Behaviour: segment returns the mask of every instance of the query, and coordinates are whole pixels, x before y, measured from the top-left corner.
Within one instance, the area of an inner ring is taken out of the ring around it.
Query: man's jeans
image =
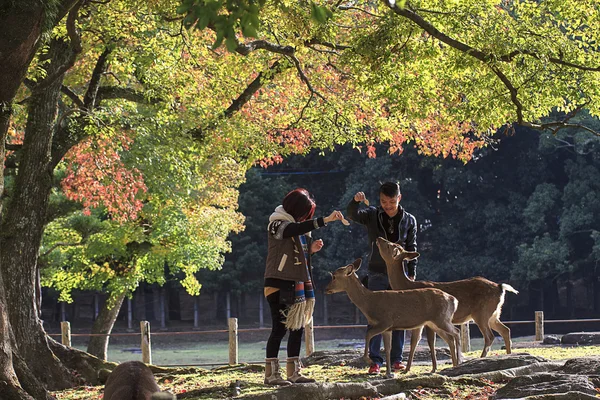
[[[392,331],[391,364],[402,361],[402,355],[404,343],[404,330]],[[368,274],[368,289],[375,291],[378,290],[390,290],[388,276],[381,273],[370,272]],[[380,352],[382,337],[380,333],[372,338],[369,344],[369,356],[372,361],[380,366],[383,364],[383,358]]]

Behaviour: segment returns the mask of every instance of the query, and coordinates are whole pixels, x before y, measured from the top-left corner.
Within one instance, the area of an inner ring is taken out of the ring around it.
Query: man
[[[367,285],[370,290],[390,290],[385,262],[380,255],[376,242],[377,237],[382,237],[392,242],[399,243],[408,251],[417,251],[416,237],[417,233],[417,226],[415,217],[406,211],[400,206],[401,194],[399,184],[394,182],[385,182],[379,188],[380,207],[369,207],[359,210],[360,203],[367,200],[363,192],[357,192],[347,207],[348,218],[367,227],[370,250],[368,269],[368,281]],[[404,342],[404,331],[394,331],[392,335],[391,361],[393,371],[399,371],[405,369],[401,362]],[[382,335],[377,335],[371,339],[369,346],[369,356],[372,362],[369,370],[369,374],[379,374],[383,361],[380,350]],[[407,262],[406,268],[409,279],[414,280],[416,276],[416,269],[417,259]]]

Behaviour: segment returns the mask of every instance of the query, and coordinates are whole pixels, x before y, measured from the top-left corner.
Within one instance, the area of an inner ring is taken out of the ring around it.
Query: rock
[[[303,366],[318,365],[337,365],[335,366],[344,365],[359,368],[366,368],[369,364],[363,359],[361,351],[346,349],[347,350],[323,351],[316,351],[309,356],[302,359]]]
[[[557,370],[565,374],[586,375],[600,375],[600,357],[595,357],[579,358],[567,360],[563,367]]]
[[[247,399],[258,400],[304,400],[308,399],[315,400],[324,400],[344,398],[349,398],[358,399],[362,397],[370,398],[380,397],[376,388],[368,382],[360,383],[320,383],[298,384],[280,388],[272,392],[263,395],[246,397]]]
[[[558,337],[549,335],[551,336],[546,336],[543,341],[542,344],[551,345],[557,345],[561,344],[561,341]]]
[[[314,365],[343,365],[358,368],[366,368],[369,364],[362,358],[363,352],[362,350],[343,349],[345,350],[320,351],[316,351],[308,357],[302,359],[302,361],[305,366]],[[414,362],[418,362],[431,363],[431,357],[428,349],[417,349],[414,358]],[[450,354],[448,348],[436,348],[436,356],[438,361],[450,360]],[[403,362],[406,362],[408,358],[408,354],[404,354]]]
[[[466,361],[456,367],[444,370],[439,373],[442,375],[453,377],[468,374],[477,374],[486,372],[502,370],[514,368],[536,363],[547,362],[548,360],[542,357],[534,356],[524,353],[517,353],[519,354],[504,355],[492,357],[478,358]]]
[[[513,368],[467,375],[464,375],[476,379],[483,379],[495,382],[502,382],[509,381],[518,376],[530,375],[535,373],[555,371],[557,369],[563,366],[564,362],[541,362],[537,363],[533,363],[528,365]]]
[[[528,376],[523,376],[515,378],[503,387],[497,390],[495,399],[517,399],[526,398],[529,396],[536,396],[550,394],[563,394],[569,392],[579,392],[584,394],[593,395],[597,393],[594,387],[590,382],[587,376],[572,375],[557,373],[541,373]]]
[[[600,332],[579,332],[575,333],[569,333],[562,336],[561,341],[562,345],[591,345],[600,344]]]
[[[550,394],[534,396],[529,396],[518,400],[597,400],[598,397],[586,394],[579,392],[566,392],[568,393]]]

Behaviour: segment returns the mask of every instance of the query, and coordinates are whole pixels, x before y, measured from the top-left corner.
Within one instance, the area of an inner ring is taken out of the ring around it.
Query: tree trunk
[[[88,344],[87,351],[88,353],[97,357],[102,360],[107,361],[107,352],[109,341],[109,334],[111,333],[125,297],[125,293],[122,294],[118,295],[113,304],[108,299],[105,303],[92,327],[92,334],[103,334],[107,336],[92,336]],[[111,304],[113,308],[109,308]]]
[[[27,125],[20,156],[19,171],[15,179],[15,186],[2,217],[0,245],[2,249],[0,256],[0,265],[2,271],[10,324],[21,355],[35,377],[39,377],[50,389],[60,389],[70,387],[72,383],[70,374],[53,355],[48,346],[46,334],[38,317],[38,309],[35,289],[38,253],[45,224],[46,213],[52,182],[53,170],[50,164],[50,154],[62,79],[57,79],[46,88],[32,94],[29,101]],[[70,53],[67,43],[55,40],[50,47],[48,56],[51,61],[47,74],[51,74],[63,63]]]
[[[48,163],[58,96],[62,78],[41,93],[31,97],[29,119],[24,143],[20,151],[19,172],[16,176],[15,188],[4,211],[2,207],[4,196],[4,164],[0,178],[0,400],[39,400],[52,399],[45,388],[64,388],[72,383],[71,375],[50,350],[48,340],[37,314],[38,308],[35,299],[35,272],[52,176],[52,171]],[[25,0],[2,3],[0,21],[3,30],[0,36],[0,160],[4,163],[5,143],[11,116],[12,105],[38,47],[44,25],[48,29],[62,19],[77,0],[60,0],[55,3],[54,15],[47,14],[47,2]]]

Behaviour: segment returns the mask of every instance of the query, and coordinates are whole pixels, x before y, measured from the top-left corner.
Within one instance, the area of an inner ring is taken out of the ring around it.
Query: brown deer
[[[486,356],[495,338],[492,329],[499,333],[504,339],[507,354],[511,354],[511,346],[510,329],[499,320],[506,290],[518,295],[518,291],[508,284],[498,284],[482,277],[476,277],[450,282],[414,281],[409,280],[404,270],[403,260],[411,260],[419,257],[419,253],[407,251],[400,245],[379,237],[376,242],[380,253],[386,264],[390,285],[395,290],[419,289],[424,288],[435,288],[440,289],[458,299],[458,306],[452,322],[456,324],[462,324],[472,319],[482,332],[484,339],[484,347],[480,357]],[[435,342],[435,332],[428,332],[427,336],[430,345]]]
[[[332,275],[332,279],[325,290],[327,294],[346,292],[351,300],[367,318],[369,326],[366,333],[364,357],[368,361],[368,346],[372,337],[378,334],[383,334],[386,357],[386,371],[388,377],[392,377],[390,357],[391,349],[391,330],[402,330],[406,329],[412,331],[410,352],[405,372],[410,370],[417,345],[421,337],[423,326],[427,326],[439,334],[449,345],[454,367],[461,361],[459,335],[458,329],[452,325],[452,318],[458,306],[456,298],[438,289],[424,289],[405,291],[372,291],[364,287],[355,272],[360,268],[361,259],[357,259],[354,263],[337,269]]]
[[[159,387],[150,368],[144,363],[137,361],[129,361],[120,364],[112,371],[107,380],[104,391],[104,400],[171,400],[176,398],[173,394],[166,392],[161,392]]]

